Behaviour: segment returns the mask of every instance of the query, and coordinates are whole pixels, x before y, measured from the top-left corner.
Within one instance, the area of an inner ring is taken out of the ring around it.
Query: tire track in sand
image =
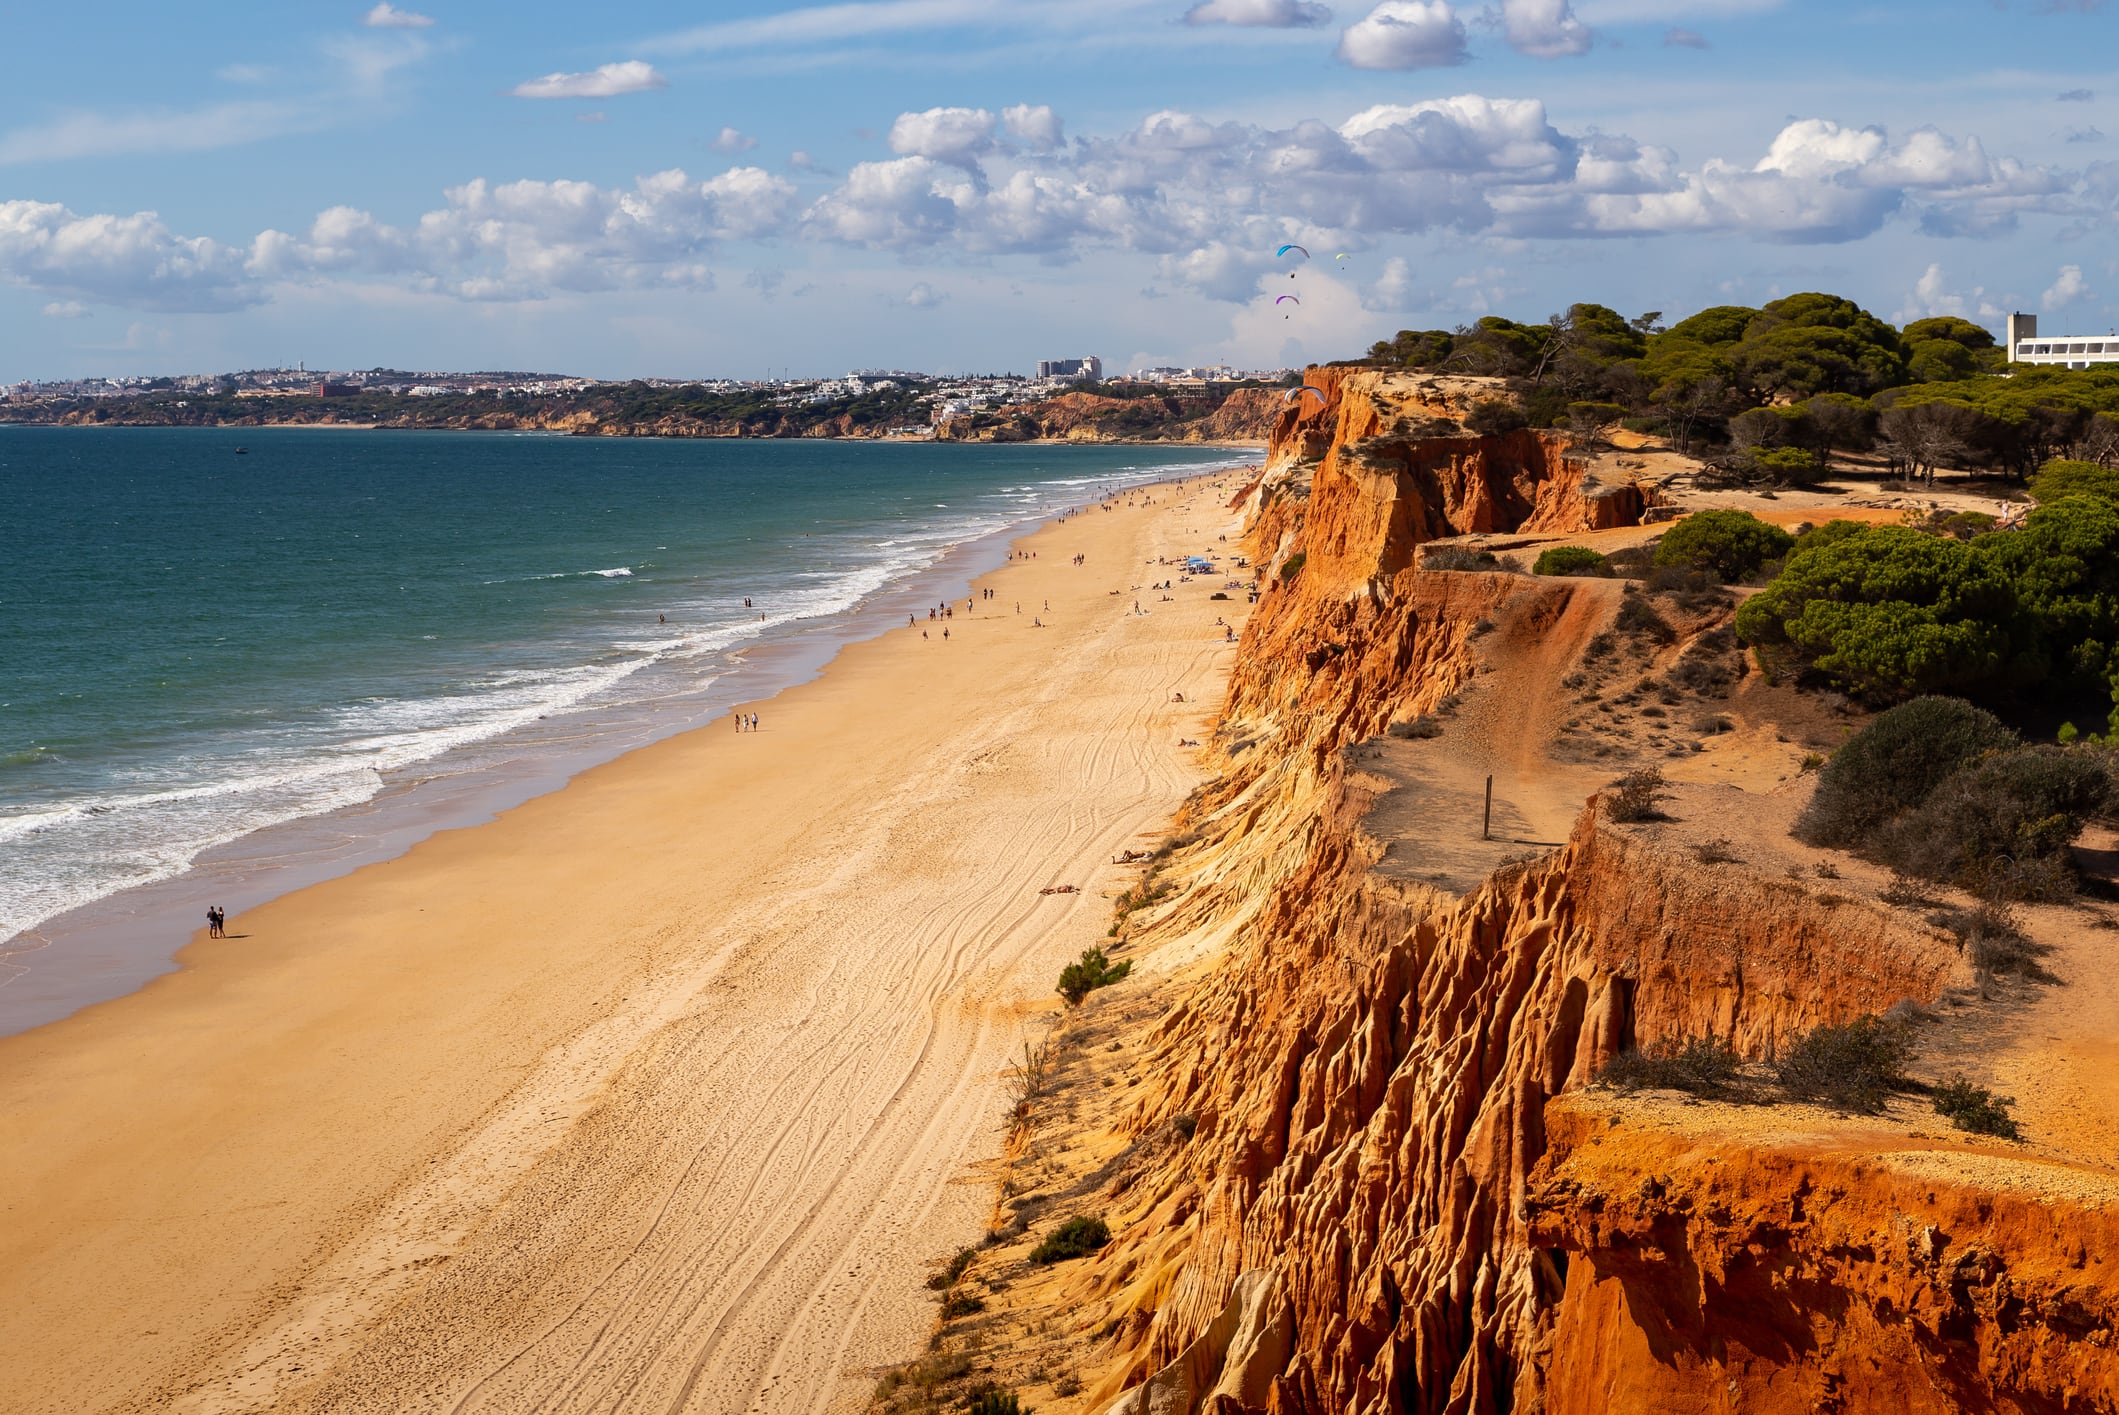
[[[915,1349],[933,1310],[920,1285],[927,1261],[982,1228],[989,1200],[964,1174],[999,1144],[999,1075],[1061,962],[1102,935],[1109,856],[1160,824],[1197,778],[1174,740],[1199,707],[1169,701],[1173,682],[1197,699],[1221,646],[1201,647],[1214,615],[1203,594],[1137,619],[1099,602],[1028,680],[994,686],[1016,709],[974,716],[900,783],[821,822],[768,878],[764,904],[718,918],[702,904],[666,944],[672,958],[713,960],[669,968],[653,1003],[537,1069],[496,1116],[309,1278],[295,1314],[254,1338],[236,1373],[194,1388],[186,1406],[202,1410],[549,1412],[830,1411],[860,1406],[869,1368]],[[1197,547],[1163,515],[1141,553],[1154,556]],[[1079,896],[1037,896],[1048,883],[1077,883]],[[1092,682],[1068,668],[1076,661],[1100,666]]]

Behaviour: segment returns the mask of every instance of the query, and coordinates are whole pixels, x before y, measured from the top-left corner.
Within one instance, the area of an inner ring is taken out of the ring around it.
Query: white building
[[[2100,364],[2119,364],[2119,335],[2095,336],[2072,335],[2040,337],[2036,315],[2012,312],[2007,318],[2007,340],[2008,362],[2057,366],[2081,369]]]
[[[1040,380],[1098,382],[1102,377],[1102,365],[1099,357],[1090,356],[1080,359],[1044,360],[1039,362],[1037,375]]]

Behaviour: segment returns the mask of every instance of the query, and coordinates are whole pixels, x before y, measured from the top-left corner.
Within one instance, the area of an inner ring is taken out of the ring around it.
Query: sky
[[[1450,327],[1491,313],[1535,321],[1580,299],[1673,319],[1701,308],[1824,288],[1893,319],[2037,312],[2047,332],[2107,332],[2119,310],[2119,0],[868,0],[580,5],[545,0],[168,4],[109,0],[93,7],[10,4],[0,27],[0,380],[278,367],[526,370],[608,377],[822,376],[867,367],[1000,372],[1095,353],[1112,369],[1219,362],[1260,369],[1353,355],[1401,328]]]

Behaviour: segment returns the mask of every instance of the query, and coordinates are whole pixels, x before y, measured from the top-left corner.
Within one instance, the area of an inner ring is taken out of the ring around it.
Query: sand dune
[[[1144,618],[1127,615],[1149,558],[1199,549],[1228,525],[1210,481],[1145,508],[1080,514],[1021,543],[1041,553],[988,576],[1000,597],[952,620],[948,643],[902,628],[841,655],[820,681],[760,705],[763,733],[707,728],[620,759],[485,826],[435,837],[403,858],[303,891],[237,921],[240,939],[192,946],[185,971],[56,1026],[0,1042],[0,1341],[10,1353],[9,1410],[819,1411],[860,1406],[875,1367],[916,1350],[932,1318],[924,1265],[983,1230],[991,1202],[978,1165],[999,1146],[1000,1070],[1045,1007],[1059,965],[1104,932],[1112,854],[1158,828],[1198,777],[1178,735],[1197,735],[1230,655],[1212,621],[1241,611],[1196,583]]]

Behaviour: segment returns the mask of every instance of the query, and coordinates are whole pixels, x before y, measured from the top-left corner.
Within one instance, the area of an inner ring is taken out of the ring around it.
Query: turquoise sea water
[[[201,855],[275,825],[319,817],[428,779],[499,770],[549,752],[580,758],[605,733],[653,734],[712,715],[740,683],[734,652],[832,632],[965,545],[1119,486],[1244,459],[1228,450],[581,439],[533,435],[300,430],[0,429],[0,501],[7,530],[0,562],[0,941],[120,891],[181,875]]]

